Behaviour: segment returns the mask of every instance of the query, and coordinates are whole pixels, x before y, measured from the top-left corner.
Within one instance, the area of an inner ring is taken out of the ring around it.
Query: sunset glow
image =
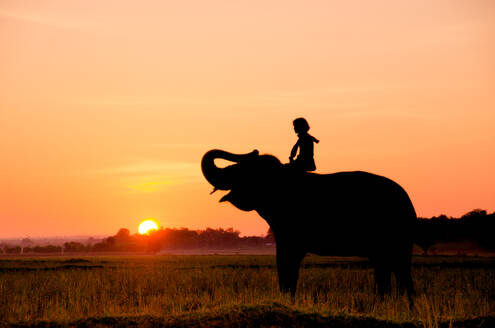
[[[157,224],[154,220],[148,219],[146,219],[140,223],[138,230],[139,234],[148,234],[150,231],[159,229]]]
[[[264,235],[269,227],[255,212],[241,212],[228,203],[218,203],[220,192],[210,195],[211,187],[201,175],[200,159],[207,150],[218,148],[242,154],[256,149],[287,162],[296,139],[291,120],[302,115],[310,122],[310,133],[321,141],[315,147],[316,173],[360,170],[388,176],[406,189],[420,217],[437,215],[460,216],[476,207],[495,212],[495,1],[248,1],[101,1],[67,0],[22,1],[0,1],[0,203],[1,237],[93,235],[110,235],[127,226],[131,231],[140,217],[167,218],[167,227],[196,229],[233,227],[244,235]]]

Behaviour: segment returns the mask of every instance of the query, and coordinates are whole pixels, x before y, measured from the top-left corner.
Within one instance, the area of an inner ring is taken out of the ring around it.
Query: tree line
[[[161,250],[196,249],[229,249],[271,247],[275,244],[273,233],[269,229],[265,236],[253,236],[241,237],[240,232],[232,228],[224,229],[217,229],[207,228],[203,230],[191,230],[187,228],[161,228],[146,235],[132,234],[128,229],[122,228],[114,235],[95,243],[66,242],[62,245],[49,245],[43,246],[35,245],[25,237],[19,245],[0,245],[0,252],[6,254],[97,252],[147,252],[154,253]],[[475,209],[458,218],[450,217],[444,215],[428,218],[418,218],[415,236],[415,243],[422,248],[425,253],[435,245],[445,243],[456,243],[469,242],[477,248],[482,250],[495,251],[495,213],[488,214],[485,210]]]
[[[59,246],[50,245],[44,246],[31,246],[29,242],[25,240],[19,245],[12,246],[6,245],[0,246],[0,250],[5,254],[53,253],[90,252],[149,252],[154,253],[161,250],[194,249],[228,249],[251,248],[273,247],[274,243],[274,238],[270,229],[265,236],[253,236],[241,237],[240,232],[231,228],[226,229],[220,228],[216,229],[208,228],[204,230],[190,230],[186,228],[174,229],[176,228],[161,228],[144,235],[136,234],[131,234],[129,230],[125,228],[121,228],[115,235],[105,238],[99,242],[92,244],[87,244],[71,241]]]
[[[416,244],[422,248],[425,253],[435,245],[443,243],[454,243],[470,242],[475,248],[490,251],[495,251],[495,212],[488,214],[486,210],[476,209],[467,213],[460,218],[448,217],[444,215],[428,218],[419,218],[416,231]]]
[[[139,251],[156,252],[162,250],[193,249],[225,249],[248,248],[258,248],[272,245],[274,242],[272,234],[269,232],[265,237],[255,236],[241,237],[240,232],[232,228],[224,229],[220,228],[216,229],[208,228],[204,230],[190,230],[187,228],[173,229],[175,228],[162,228],[152,231],[148,235],[130,234],[128,229],[120,229],[116,235],[107,238],[91,247],[93,251]]]

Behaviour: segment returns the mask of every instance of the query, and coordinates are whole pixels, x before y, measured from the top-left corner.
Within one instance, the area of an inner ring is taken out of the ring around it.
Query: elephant
[[[408,194],[399,184],[385,177],[361,171],[354,171],[323,174],[305,172],[282,163],[274,156],[266,154],[260,155],[257,150],[244,154],[236,154],[221,150],[216,149],[206,152],[202,158],[201,166],[204,177],[214,188],[213,192],[219,190],[230,191],[221,198],[219,202],[229,202],[242,211],[256,211],[269,225],[274,235],[276,244],[276,261],[280,290],[295,296],[301,260],[309,253],[324,256],[352,256],[367,257],[374,271],[376,293],[383,295],[391,291],[391,273],[395,276],[399,292],[406,292],[410,298],[415,294],[411,274],[411,262],[414,232],[417,221],[416,213]],[[234,163],[221,169],[215,163],[215,159],[222,159]]]

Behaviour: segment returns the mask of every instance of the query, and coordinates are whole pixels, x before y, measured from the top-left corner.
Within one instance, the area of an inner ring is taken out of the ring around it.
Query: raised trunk
[[[247,154],[235,154],[221,150],[215,150],[217,149],[208,151],[202,158],[201,165],[202,171],[207,181],[213,186],[217,189],[223,190],[227,190],[231,189],[231,177],[228,177],[223,168],[218,168],[213,161],[217,158],[223,159],[235,162],[238,162],[243,159],[250,156],[257,156],[259,151],[255,150]]]

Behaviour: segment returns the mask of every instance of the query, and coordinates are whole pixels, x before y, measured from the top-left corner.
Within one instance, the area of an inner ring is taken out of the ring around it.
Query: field
[[[395,295],[379,298],[373,294],[373,273],[365,259],[307,256],[301,269],[297,295],[294,302],[288,297],[279,293],[274,256],[234,255],[164,255],[160,256],[133,256],[0,258],[0,326],[31,327],[69,326],[73,327],[110,326],[131,327],[186,326],[220,327],[241,326],[288,326],[395,327],[495,327],[495,258],[445,257],[414,257],[413,276],[417,293],[414,306],[410,309],[407,297]]]

